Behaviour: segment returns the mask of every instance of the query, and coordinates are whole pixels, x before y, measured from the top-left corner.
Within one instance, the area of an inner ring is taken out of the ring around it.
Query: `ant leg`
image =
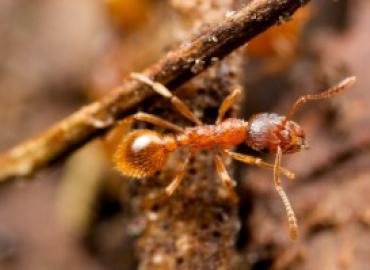
[[[277,191],[284,205],[288,219],[290,235],[291,239],[296,240],[298,237],[298,226],[294,211],[288,198],[282,186],[281,187],[281,182],[279,177],[279,173],[278,171],[280,167],[282,152],[280,147],[278,147],[274,166],[274,180],[275,188]]]
[[[235,182],[230,176],[225,167],[221,157],[219,154],[214,154],[214,160],[216,168],[216,170],[221,180],[224,185],[228,190],[230,195],[230,197],[233,203],[237,203],[239,200],[237,195],[235,192],[234,188],[236,184],[235,183]]]
[[[150,114],[142,112],[138,112],[134,114],[127,117],[122,120],[122,124],[123,123],[131,127],[134,121],[140,121],[152,124],[163,128],[172,130],[180,133],[184,131],[183,128],[177,125],[158,117],[152,114]]]
[[[220,124],[224,118],[224,117],[226,113],[233,105],[240,96],[241,95],[241,91],[240,88],[236,88],[224,99],[219,109],[218,113],[218,117],[216,121],[216,125]]]
[[[159,83],[152,81],[151,79],[144,75],[139,73],[131,73],[131,77],[150,86],[155,92],[168,99],[169,99],[172,104],[176,109],[179,112],[186,118],[191,121],[197,125],[202,125],[202,123],[194,114],[183,101],[180,100],[177,96],[173,94],[163,85]]]
[[[169,196],[173,195],[174,191],[178,188],[182,181],[184,177],[186,168],[189,163],[191,156],[192,158],[193,153],[189,153],[183,164],[181,169],[177,172],[175,177],[171,182],[165,189],[166,194]]]
[[[259,158],[252,156],[238,153],[227,150],[224,150],[225,153],[230,156],[234,159],[239,161],[250,165],[254,165],[264,169],[274,169],[274,165],[266,162]],[[294,179],[295,178],[295,174],[287,169],[279,166],[279,172],[284,174],[284,175],[290,179]]]

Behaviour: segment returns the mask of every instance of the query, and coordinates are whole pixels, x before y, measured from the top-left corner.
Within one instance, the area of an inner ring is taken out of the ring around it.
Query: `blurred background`
[[[370,51],[368,47],[370,35],[370,2],[366,0],[312,0],[310,4],[296,13],[287,23],[273,27],[239,50],[239,78],[245,90],[245,98],[240,107],[240,115],[247,117],[256,112],[276,112],[284,115],[298,96],[322,90],[347,76],[354,75],[359,79],[352,89],[329,100],[307,104],[294,118],[305,129],[311,150],[283,157],[284,165],[297,174],[297,180],[284,183],[298,217],[301,233],[299,242],[293,243],[288,239],[285,214],[273,188],[271,174],[266,171],[236,164],[234,175],[238,182],[238,192],[241,198],[237,216],[239,225],[233,245],[233,261],[220,267],[216,263],[212,269],[369,269],[370,258],[370,93],[367,88],[370,77]],[[85,104],[101,97],[117,86],[125,75],[132,71],[139,71],[158,60],[162,55],[202,27],[204,22],[214,22],[250,1],[244,0],[102,0],[48,1],[2,0],[0,4],[0,151],[4,151],[14,145],[39,133]],[[80,149],[65,161],[38,173],[32,180],[24,179],[0,185],[0,270],[27,269],[187,269],[182,260],[177,260],[178,266],[154,266],[158,257],[151,255],[152,263],[144,263],[141,238],[147,223],[154,216],[142,217],[138,200],[132,200],[132,182],[123,180],[112,168],[110,157],[117,143],[114,135],[109,134],[104,139],[92,142]],[[213,118],[217,103],[210,110],[203,112],[204,117]],[[257,154],[242,146],[240,152]]]

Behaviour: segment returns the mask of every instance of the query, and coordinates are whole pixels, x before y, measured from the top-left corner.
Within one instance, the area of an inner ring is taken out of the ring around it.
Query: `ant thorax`
[[[248,146],[259,152],[264,152],[275,153],[279,145],[283,153],[292,153],[297,152],[307,147],[305,140],[305,135],[303,130],[296,122],[286,119],[286,117],[273,113],[261,113],[252,116],[249,120],[248,136],[246,142]]]

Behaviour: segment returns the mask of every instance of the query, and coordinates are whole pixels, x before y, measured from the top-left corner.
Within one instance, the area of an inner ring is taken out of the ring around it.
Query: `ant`
[[[302,105],[308,101],[329,98],[350,87],[355,81],[356,77],[348,77],[326,91],[316,94],[302,95],[290,108],[286,117],[273,113],[259,113],[251,116],[248,121],[235,118],[225,118],[226,113],[240,97],[241,91],[238,87],[223,100],[218,112],[218,116],[214,125],[204,125],[183,102],[163,85],[153,81],[145,75],[132,72],[131,77],[149,86],[156,92],[169,100],[176,110],[189,120],[193,122],[196,126],[184,128],[151,114],[138,112],[124,119],[122,123],[129,127],[136,121],[143,121],[172,131],[175,133],[163,134],[156,131],[145,129],[134,130],[124,136],[115,153],[113,158],[117,168],[124,175],[136,178],[141,178],[151,176],[164,167],[168,154],[182,147],[188,147],[190,150],[185,159],[182,166],[172,181],[164,190],[170,197],[181,183],[184,177],[186,167],[194,154],[200,149],[207,149],[212,150],[216,170],[222,182],[230,192],[231,199],[236,203],[237,199],[234,189],[235,183],[228,173],[222,159],[223,154],[246,164],[255,165],[261,168],[273,170],[274,185],[285,207],[289,225],[290,237],[295,240],[298,236],[298,227],[297,220],[290,202],[281,184],[280,172],[292,180],[295,174],[280,166],[283,153],[294,153],[308,148],[303,129],[295,122],[290,119]],[[275,160],[274,164],[267,163],[260,158],[231,151],[230,147],[245,143],[251,148],[260,152],[267,152],[275,154]]]

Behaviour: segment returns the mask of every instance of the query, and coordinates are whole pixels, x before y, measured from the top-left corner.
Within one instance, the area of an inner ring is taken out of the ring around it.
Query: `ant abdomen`
[[[143,129],[141,130],[136,130],[131,132],[125,136],[115,152],[114,159],[117,169],[123,174],[131,177],[140,178],[150,176],[157,172],[164,166],[169,152],[165,145],[166,141],[163,135],[157,132],[150,130]]]

